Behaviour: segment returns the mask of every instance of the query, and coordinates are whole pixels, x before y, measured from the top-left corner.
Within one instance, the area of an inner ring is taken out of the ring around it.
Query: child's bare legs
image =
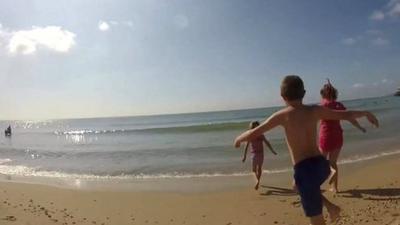
[[[311,217],[310,216],[310,221],[311,225],[326,225],[325,221],[322,214],[317,216]]]
[[[262,173],[262,167],[264,158],[263,154],[255,154],[253,157],[253,171],[255,175],[256,181],[256,185],[254,186],[255,190],[258,190],[260,183],[260,181]]]
[[[334,222],[339,218],[341,209],[336,205],[331,202],[322,195],[322,198],[323,204],[327,209],[331,222]],[[322,214],[320,214],[320,215],[312,217],[310,217],[310,221],[312,225],[324,225],[326,224]]]
[[[258,190],[260,183],[260,181],[262,173],[262,168],[259,164],[257,167],[256,176],[257,182],[255,188],[257,190]]]
[[[336,193],[339,192],[338,187],[338,170],[337,161],[340,154],[340,149],[329,153],[329,161],[332,168],[333,173],[329,181],[330,186],[331,184],[331,188],[330,190]]]
[[[323,205],[325,206],[328,212],[331,222],[335,222],[340,216],[340,211],[341,211],[340,207],[334,204],[327,199],[321,193],[322,197]]]
[[[260,182],[260,180],[262,172],[262,167],[260,165],[254,164],[253,165],[253,170],[256,180],[255,190],[258,190]]]
[[[257,190],[259,188],[257,188],[258,186],[258,182],[259,184],[258,179],[258,174],[257,176],[258,171],[257,164],[253,162],[252,170],[254,174],[256,180],[256,184],[254,188]]]
[[[292,187],[294,192],[298,193],[298,188],[294,179],[292,181]]]

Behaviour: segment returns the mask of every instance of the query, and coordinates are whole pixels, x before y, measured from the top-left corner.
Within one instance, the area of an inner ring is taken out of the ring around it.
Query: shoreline
[[[264,177],[260,191],[254,191],[252,181],[243,181],[247,187],[234,187],[230,189],[215,189],[199,192],[138,190],[127,190],[103,189],[99,190],[71,189],[67,187],[55,187],[43,185],[8,182],[0,182],[0,192],[2,196],[0,224],[93,224],[115,225],[128,224],[271,224],[309,224],[303,214],[297,194],[290,190],[291,178],[289,173],[281,184]],[[343,208],[342,219],[337,223],[354,225],[369,224],[385,224],[396,225],[400,223],[400,175],[397,171],[400,155],[394,155],[353,164],[343,165],[340,188],[345,192],[337,194],[325,192],[327,197]],[[192,186],[199,185],[192,180]],[[230,180],[223,182],[234,182]]]
[[[24,176],[0,174],[0,182],[22,184],[34,184],[66,189],[77,190],[84,190],[88,191],[95,190],[100,191],[104,190],[113,191],[132,191],[139,192],[143,191],[162,192],[199,192],[235,190],[245,189],[252,186],[253,178],[253,174],[250,172],[236,175],[227,174],[192,177],[178,177],[134,178],[114,178],[116,177],[104,178],[58,177]],[[348,159],[342,160],[339,164],[341,168],[351,171],[355,169],[376,163],[376,161],[385,160],[391,157],[400,157],[400,150],[392,150],[394,151],[382,152],[377,154],[365,156],[361,158]],[[272,172],[264,172],[262,180],[279,185],[290,185],[292,177],[292,167],[276,170]]]

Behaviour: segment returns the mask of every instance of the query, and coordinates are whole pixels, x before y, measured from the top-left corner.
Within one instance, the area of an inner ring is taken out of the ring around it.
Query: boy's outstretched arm
[[[270,116],[267,120],[257,127],[253,129],[247,131],[243,133],[236,138],[234,142],[234,147],[239,148],[242,142],[249,141],[250,141],[257,137],[261,135],[265,132],[272,129],[277,126],[282,124],[283,120],[283,116],[282,113],[278,112]]]
[[[356,120],[357,118],[366,117],[368,121],[372,124],[377,127],[379,127],[379,122],[375,115],[368,111],[352,111],[332,110],[325,107],[317,106],[315,106],[315,111],[317,118],[317,119],[330,120],[348,120],[346,121]]]
[[[356,119],[352,119],[348,121],[353,125],[353,126],[357,128],[364,133],[366,132],[366,129],[360,125],[358,121]]]
[[[264,142],[270,150],[274,155],[278,155],[277,154],[274,150],[272,146],[268,140],[264,137],[264,141],[263,139]]]
[[[246,144],[244,153],[242,161],[244,163],[246,159],[248,149],[249,145],[249,142],[246,143],[248,144]]]

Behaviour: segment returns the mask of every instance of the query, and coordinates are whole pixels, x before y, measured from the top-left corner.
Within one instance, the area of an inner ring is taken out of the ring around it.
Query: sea
[[[10,178],[19,177],[68,178],[84,180],[115,180],[178,179],[212,177],[250,176],[251,159],[242,164],[243,148],[235,149],[232,142],[236,136],[247,129],[250,121],[262,121],[282,107],[265,108],[182,114],[104,118],[47,120],[35,121],[0,121],[0,128],[12,127],[13,135],[9,137],[0,135],[0,174]],[[400,97],[384,97],[344,101],[344,105],[349,109],[370,110],[377,115],[381,125],[378,129],[374,128],[364,119],[359,122],[367,128],[367,133],[362,133],[347,122],[343,122],[345,142],[340,159],[341,164],[357,163],[367,160],[400,153]],[[291,164],[282,128],[264,134],[277,152],[276,156],[265,150],[264,174],[284,173],[291,170]]]

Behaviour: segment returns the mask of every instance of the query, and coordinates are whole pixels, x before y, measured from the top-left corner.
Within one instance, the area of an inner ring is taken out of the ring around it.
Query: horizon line
[[[263,106],[257,107],[229,109],[220,110],[202,111],[194,111],[190,112],[190,111],[186,112],[170,113],[139,114],[135,115],[125,115],[109,116],[77,117],[68,117],[70,118],[62,117],[58,118],[38,119],[0,119],[0,122],[9,121],[15,121],[13,122],[22,121],[40,121],[63,120],[70,120],[93,119],[101,119],[118,118],[141,117],[164,116],[185,115],[189,114],[208,113],[215,113],[233,111],[252,110],[270,108],[279,107],[283,107],[284,105],[283,103],[279,105]],[[342,102],[349,101],[366,99],[370,99],[393,96],[391,95],[384,95],[380,96],[361,98],[353,98],[341,100],[344,101]],[[314,103],[308,103],[311,104],[316,104]]]

